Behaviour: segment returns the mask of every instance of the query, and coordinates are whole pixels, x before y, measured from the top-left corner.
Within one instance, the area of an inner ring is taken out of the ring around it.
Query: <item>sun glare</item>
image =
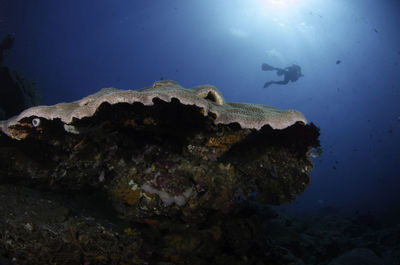
[[[271,6],[285,8],[287,6],[287,2],[289,1],[285,0],[268,0],[268,1]]]
[[[294,9],[298,8],[301,4],[305,2],[307,0],[259,0],[259,5],[264,7],[265,8],[278,11],[287,11],[290,9]]]
[[[276,16],[282,17],[290,17],[304,7],[304,6],[308,0],[256,0],[253,2],[257,8],[259,14],[263,16],[271,16],[272,13]]]

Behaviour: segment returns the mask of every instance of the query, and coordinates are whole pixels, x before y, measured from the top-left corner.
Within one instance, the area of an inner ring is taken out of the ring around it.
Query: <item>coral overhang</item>
[[[308,154],[311,147],[318,146],[319,129],[314,124],[307,124],[303,115],[296,111],[280,111],[270,106],[236,103],[226,103],[218,90],[210,85],[186,89],[171,81],[157,82],[151,87],[135,91],[125,91],[107,88],[76,102],[29,108],[19,115],[8,120],[0,122],[1,130],[5,133],[0,135],[0,183],[10,182],[49,189],[78,190],[88,186],[106,193],[121,217],[129,220],[159,216],[183,216],[188,220],[199,220],[206,217],[209,210],[227,213],[237,204],[254,195],[258,201],[273,204],[288,203],[304,191],[310,181],[309,173],[313,166]]]

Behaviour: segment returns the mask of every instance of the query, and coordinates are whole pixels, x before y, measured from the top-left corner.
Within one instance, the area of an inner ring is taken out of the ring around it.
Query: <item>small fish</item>
[[[375,27],[374,30],[376,33],[379,33],[377,29]]]
[[[337,60],[336,63],[336,64],[340,64],[341,62],[341,60]]]

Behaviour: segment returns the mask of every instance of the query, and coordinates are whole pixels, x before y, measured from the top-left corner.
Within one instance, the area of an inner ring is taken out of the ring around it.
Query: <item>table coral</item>
[[[240,202],[254,196],[260,203],[281,204],[290,202],[305,190],[310,181],[309,174],[313,166],[308,155],[310,148],[318,146],[319,129],[314,124],[308,124],[302,114],[293,110],[281,111],[269,106],[226,102],[215,87],[208,85],[186,89],[173,81],[160,81],[149,87],[134,91],[104,89],[97,93],[71,103],[62,103],[52,106],[33,107],[8,120],[0,121],[0,170],[0,181],[57,190],[81,190],[88,187],[104,192],[121,218],[129,220],[144,220],[166,216],[170,218],[179,216],[189,222],[197,222],[207,217],[209,211],[218,211],[227,215]]]

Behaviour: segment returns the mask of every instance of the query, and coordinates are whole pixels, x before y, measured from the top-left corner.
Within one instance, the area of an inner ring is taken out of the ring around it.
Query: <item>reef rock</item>
[[[40,104],[40,95],[36,87],[35,82],[33,82],[24,77],[16,71],[13,70],[7,67],[0,67],[0,118],[3,119],[9,118],[13,116],[18,114],[29,107],[36,106]]]
[[[89,187],[105,193],[121,217],[128,220],[179,216],[185,220],[203,220],[211,210],[227,214],[239,203],[251,197],[261,202],[276,205],[290,202],[308,186],[313,165],[308,155],[312,147],[319,146],[319,130],[314,124],[308,124],[302,114],[293,110],[281,111],[269,106],[226,102],[215,87],[208,85],[186,89],[173,81],[160,81],[149,87],[135,91],[109,88],[75,102],[46,106],[33,107],[8,120],[0,121],[0,174],[0,183],[17,183],[38,188],[57,190],[79,190]]]
[[[340,256],[328,264],[331,265],[383,265],[385,264],[383,260],[377,256],[374,252],[369,249],[363,248],[358,248],[350,251]]]

